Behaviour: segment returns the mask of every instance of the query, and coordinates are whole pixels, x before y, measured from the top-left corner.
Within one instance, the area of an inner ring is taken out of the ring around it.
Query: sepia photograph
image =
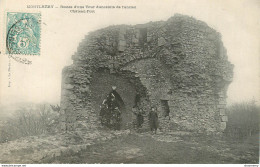
[[[68,165],[83,164],[187,164],[191,165],[205,164],[234,165],[259,167],[260,76],[260,0],[149,0],[76,0],[72,1],[46,0],[0,0],[0,163],[2,167],[15,165],[26,166],[44,164]]]

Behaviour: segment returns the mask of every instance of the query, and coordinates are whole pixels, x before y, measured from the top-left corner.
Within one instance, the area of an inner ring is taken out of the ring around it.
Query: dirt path
[[[51,160],[47,163],[91,163],[149,163],[174,163],[172,164],[181,163],[246,163],[246,161],[242,162],[234,155],[230,154],[230,149],[222,148],[216,148],[217,146],[208,145],[204,143],[199,143],[195,141],[191,141],[187,142],[187,138],[184,142],[180,137],[171,135],[172,136],[152,135],[147,133],[141,134],[132,133],[126,136],[111,140],[101,144],[96,144],[85,150],[71,156],[61,156]]]

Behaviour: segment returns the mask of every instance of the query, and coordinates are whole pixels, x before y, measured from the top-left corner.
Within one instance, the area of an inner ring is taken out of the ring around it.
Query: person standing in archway
[[[124,106],[124,103],[122,99],[118,93],[115,91],[116,87],[114,86],[112,86],[112,90],[109,94],[108,97],[109,105],[108,107],[111,113],[111,127],[115,130],[120,130],[121,126],[122,119],[121,116],[122,110]]]
[[[144,113],[143,109],[135,107],[132,108],[133,115],[135,118],[134,117],[132,124],[133,122],[133,127],[134,129],[138,129],[142,127],[142,125],[144,122]]]
[[[139,109],[137,115],[136,114],[137,120],[137,128],[141,128],[143,123],[144,123],[144,119],[143,115],[144,113],[143,109]]]
[[[110,122],[111,114],[109,109],[108,108],[108,104],[107,99],[104,99],[100,107],[101,108],[100,113],[100,118],[102,127],[103,126],[109,127],[110,126]]]
[[[116,86],[112,86],[112,90],[109,94],[109,97],[110,99],[115,98],[115,101],[117,105],[121,111],[124,110],[125,105],[123,100],[119,94],[116,90]]]
[[[158,116],[157,112],[154,107],[152,107],[148,115],[150,128],[152,133],[153,133],[154,130],[155,133],[155,135],[159,124],[158,121]]]

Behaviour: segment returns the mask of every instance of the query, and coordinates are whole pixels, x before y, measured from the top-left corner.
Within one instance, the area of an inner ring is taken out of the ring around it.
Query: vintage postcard
[[[240,166],[258,166],[259,162],[260,62],[260,1],[256,0],[141,0],[44,0],[0,0],[0,151],[0,162],[2,166],[42,164],[179,164],[236,164]]]

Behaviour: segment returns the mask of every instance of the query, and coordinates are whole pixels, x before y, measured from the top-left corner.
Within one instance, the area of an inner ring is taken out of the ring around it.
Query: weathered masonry
[[[205,23],[197,20],[191,17],[180,15],[176,15],[165,21],[152,22],[145,24],[132,26],[124,25],[112,26],[89,33],[79,45],[76,53],[72,56],[73,64],[64,68],[62,74],[62,93],[61,97],[62,123],[64,129],[71,130],[81,130],[100,127],[99,114],[101,104],[106,95],[111,91],[111,86],[115,85],[119,94],[123,100],[125,105],[125,110],[122,115],[123,123],[123,128],[131,128],[131,123],[134,118],[131,110],[133,106],[137,94],[139,94],[142,108],[147,113],[152,105],[158,108],[160,125],[162,130],[182,130],[193,131],[220,132],[224,130],[228,119],[225,114],[226,100],[226,94],[228,86],[232,80],[233,72],[233,66],[228,60],[226,51],[221,40],[221,35]],[[147,117],[145,117],[143,129],[147,128]]]

